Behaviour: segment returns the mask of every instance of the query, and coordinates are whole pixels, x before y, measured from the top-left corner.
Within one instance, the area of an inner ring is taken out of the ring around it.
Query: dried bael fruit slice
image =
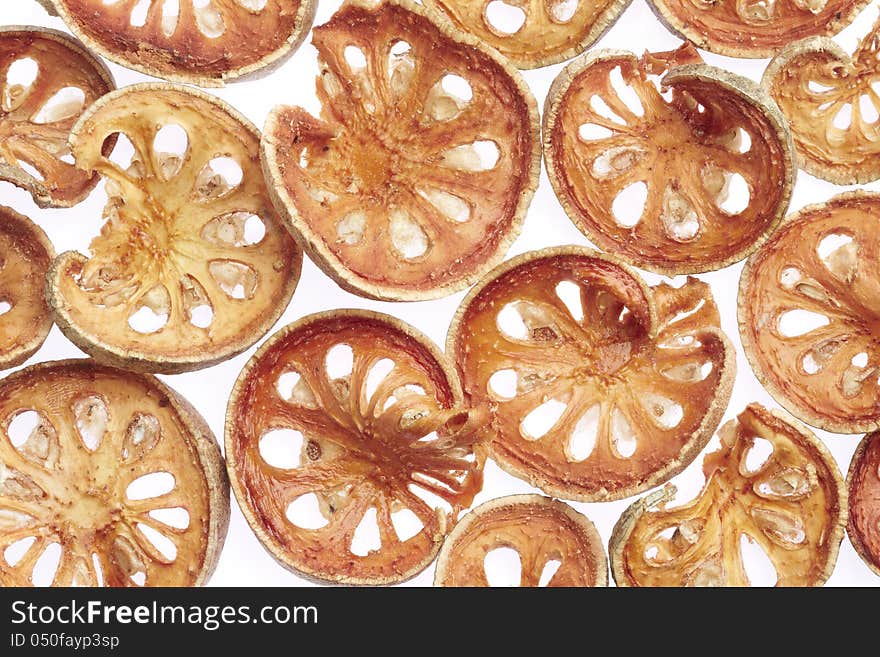
[[[609,256],[579,247],[559,247],[523,254],[494,270],[468,294],[455,316],[447,339],[447,351],[456,361],[468,402],[491,416],[485,430],[491,455],[502,468],[555,496],[582,501],[614,500],[630,496],[663,482],[684,468],[707,443],[729,402],[735,370],[734,349],[719,328],[719,315],[707,285],[691,277],[677,290],[663,283],[651,289],[632,271]]]
[[[867,183],[880,177],[880,124],[878,120],[880,98],[874,88],[880,77],[880,20],[850,56],[830,38],[819,37],[802,40],[785,47],[770,63],[763,76],[762,83],[789,121],[801,167],[813,175],[838,184]]]
[[[50,13],[60,15],[70,29],[90,48],[111,61],[146,74],[169,80],[207,86],[221,86],[228,81],[265,74],[284,62],[302,43],[313,21],[317,5],[317,0],[38,0]]]
[[[298,107],[277,107],[267,120],[262,149],[264,167],[278,208],[286,215],[298,240],[321,268],[347,290],[373,298],[398,301],[437,298],[467,287],[500,260],[518,233],[536,185],[541,161],[537,104],[518,72],[475,38],[448,26],[442,17],[406,0],[389,0],[375,7],[358,0],[346,4],[329,22],[313,31],[321,65],[316,91],[322,104],[320,121]]]
[[[880,213],[880,195],[862,191],[840,194],[826,203],[809,206],[790,216],[769,242],[749,259],[741,276],[738,305],[739,327],[745,353],[756,375],[771,395],[792,414],[812,425],[834,432],[854,433],[880,428],[880,399],[877,394],[880,371],[880,350],[878,346],[880,310],[880,274],[876,266],[880,245],[876,216]]]
[[[650,0],[649,5],[668,29],[691,41],[697,46],[716,53],[733,57],[761,58],[770,57],[779,49],[797,40],[812,36],[836,34],[850,23],[869,0]]]
[[[592,522],[565,503],[538,495],[516,495],[491,500],[473,509],[453,529],[439,554],[434,582],[434,586],[489,586],[508,583],[491,581],[490,558],[506,551],[513,551],[520,571],[513,584],[528,587],[547,586],[570,587],[601,587],[607,585],[607,561],[601,538]],[[502,572],[494,576],[510,574]]]
[[[45,233],[26,217],[8,208],[0,206],[0,370],[21,364],[38,350],[47,337],[52,325],[51,313],[44,296],[46,274],[54,257],[53,247]]]
[[[781,221],[789,202],[795,173],[792,142],[784,118],[768,96],[751,81],[705,64],[692,64],[700,57],[688,43],[674,52],[646,54],[640,59],[624,51],[597,50],[568,65],[554,82],[548,95],[544,117],[545,163],[555,192],[570,218],[597,246],[643,268],[668,275],[715,270],[736,262],[751,253]]]
[[[805,426],[752,403],[736,418],[720,428],[721,448],[707,455],[702,464],[707,483],[697,498],[681,506],[666,508],[677,492],[671,485],[629,506],[615,526],[610,543],[612,573],[618,586],[746,586],[763,584],[757,578],[770,576],[769,567],[775,570],[776,586],[822,586],[833,571],[847,518],[847,498],[844,483],[830,451]]]
[[[631,0],[487,0],[426,0],[425,4],[444,13],[456,27],[475,35],[510,59],[520,69],[531,69],[555,64],[580,54],[594,43],[612,26]]]
[[[286,567],[308,578],[348,584],[392,584],[414,576],[432,561],[459,511],[469,506],[482,484],[483,457],[474,441],[475,418],[461,408],[460,383],[445,358],[424,336],[392,317],[366,311],[343,310],[311,315],[274,334],[257,352],[237,379],[226,413],[226,452],[233,489],[248,523],[270,553]]]
[[[206,582],[216,566],[226,534],[229,517],[229,487],[219,447],[205,421],[183,398],[152,376],[128,373],[84,359],[35,364],[0,381],[0,586],[52,585],[57,586],[199,586]]]
[[[847,530],[851,541],[857,552],[873,572],[880,576],[880,433],[875,432],[865,436],[854,454],[847,477],[848,485],[850,515]]]
[[[70,207],[82,201],[97,183],[99,176],[76,169],[68,145],[69,131],[85,109],[96,100],[114,88],[114,81],[106,66],[76,41],[60,32],[38,27],[0,26],[0,153],[0,180],[10,182],[28,191],[40,207]],[[108,141],[103,147],[104,153],[109,155],[114,142]]]
[[[250,122],[222,101],[190,88],[166,84],[133,85],[105,96],[88,110],[71,134],[71,146],[80,166],[103,175],[108,199],[102,231],[90,244],[91,258],[71,251],[59,255],[49,273],[48,297],[58,325],[68,338],[99,361],[139,371],[172,373],[208,367],[243,351],[265,334],[283,312],[299,279],[302,255],[273,208],[259,164],[259,133]],[[106,157],[100,149],[105,140],[116,133],[134,154]]]

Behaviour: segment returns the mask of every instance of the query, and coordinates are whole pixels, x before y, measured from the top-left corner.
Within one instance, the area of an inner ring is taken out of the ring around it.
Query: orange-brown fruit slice
[[[649,5],[661,21],[672,31],[693,42],[696,46],[716,53],[733,57],[756,58],[771,57],[778,50],[794,41],[812,36],[836,34],[850,23],[869,0],[649,0]]]
[[[208,87],[222,86],[226,82],[242,78],[260,77],[273,70],[291,56],[303,41],[313,21],[318,0],[38,0],[50,13],[59,15],[73,32],[90,48],[115,63],[156,77]]]
[[[612,573],[618,586],[751,586],[768,575],[769,565],[775,570],[776,586],[822,586],[834,569],[847,518],[847,498],[844,482],[828,449],[804,425],[752,403],[736,418],[720,428],[721,447],[704,458],[703,469],[707,481],[697,497],[684,505],[667,508],[676,491],[671,485],[629,506],[615,526],[610,543]],[[760,562],[755,550],[763,553],[762,570],[756,567]]]
[[[631,0],[508,0],[427,0],[425,5],[443,12],[456,27],[473,34],[505,55],[519,69],[532,69],[562,62],[581,53],[593,44],[612,26]]]
[[[453,28],[440,16],[406,0],[388,0],[376,6],[359,1],[347,3],[328,23],[314,30],[313,43],[319,52],[320,69],[316,90],[322,105],[320,120],[298,107],[278,107],[270,115],[263,134],[263,164],[279,209],[286,215],[297,239],[319,266],[345,289],[364,296],[399,301],[442,297],[469,286],[501,259],[518,233],[536,185],[541,161],[537,104],[520,75],[504,59],[472,37]]]
[[[853,545],[857,552],[873,572],[880,576],[880,433],[876,432],[864,436],[853,457],[847,478],[849,498],[849,518],[847,531]]]
[[[771,233],[786,212],[796,171],[791,138],[784,118],[768,96],[750,80],[701,63],[694,48],[687,43],[676,51],[645,55],[640,59],[624,51],[596,50],[568,65],[554,82],[547,97],[544,119],[544,155],[550,181],[567,214],[595,245],[639,267],[668,275],[703,272],[722,268],[747,256]]]
[[[447,352],[455,359],[468,402],[491,417],[485,428],[490,454],[502,468],[555,496],[582,501],[604,501],[625,498],[659,484],[683,469],[707,443],[729,401],[735,370],[734,348],[720,330],[718,312],[707,285],[691,277],[678,290],[663,283],[650,289],[635,273],[611,257],[580,247],[558,247],[524,254],[495,269],[467,295],[454,318],[447,341]]]
[[[880,374],[880,350],[876,341],[880,338],[880,276],[876,265],[880,252],[880,235],[877,230],[877,216],[880,211],[880,194],[858,191],[841,194],[822,204],[808,206],[790,216],[769,241],[749,259],[741,276],[738,305],[739,327],[745,353],[758,379],[776,400],[798,418],[828,431],[851,434],[880,428],[880,404],[878,382]]]
[[[461,408],[460,383],[442,354],[424,336],[390,316],[365,311],[342,310],[310,315],[273,335],[250,360],[236,382],[226,413],[226,453],[232,486],[246,519],[267,550],[284,566],[310,579],[349,584],[394,584],[416,575],[433,560],[459,511],[469,506],[482,484],[482,458],[479,445],[474,445],[474,420]]]
[[[492,586],[488,562],[492,554],[507,550],[515,551],[520,566],[518,585],[525,587],[549,586],[554,587],[601,587],[607,585],[607,560],[600,536],[590,520],[563,502],[538,495],[516,495],[491,500],[473,509],[455,527],[447,539],[438,557],[434,585],[452,587]]]
[[[21,364],[38,350],[47,337],[52,325],[52,317],[44,295],[46,273],[54,257],[54,251],[51,243],[43,231],[26,217],[4,206],[0,206],[0,370]]]
[[[864,38],[851,56],[830,38],[816,37],[798,41],[787,46],[775,56],[764,73],[762,83],[788,120],[802,167],[811,174],[837,184],[866,183],[880,178],[880,124],[878,118],[880,99],[873,86],[880,81],[880,34],[880,20]]]
[[[0,26],[0,180],[10,182],[28,191],[40,207],[70,207],[82,201],[97,184],[98,175],[77,169],[68,145],[69,132],[85,109],[96,100],[114,88],[114,81],[106,66],[75,40],[60,32],[40,27]],[[113,146],[112,141],[104,145],[104,154],[109,154]]]
[[[171,373],[208,367],[242,352],[266,333],[283,312],[299,279],[302,255],[272,206],[259,163],[259,133],[251,123],[224,102],[191,88],[167,84],[134,85],[107,95],[91,107],[73,130],[70,143],[80,166],[103,176],[108,197],[102,229],[90,244],[90,257],[67,251],[57,258],[49,274],[48,297],[60,328],[75,344],[100,361],[132,370]],[[106,157],[100,149],[105,140],[119,133],[134,154]]]
[[[205,421],[183,398],[152,376],[125,372],[83,359],[36,364],[15,373],[0,382],[0,586],[52,585],[57,586],[200,586],[207,581],[217,564],[229,521],[229,487],[219,447]]]

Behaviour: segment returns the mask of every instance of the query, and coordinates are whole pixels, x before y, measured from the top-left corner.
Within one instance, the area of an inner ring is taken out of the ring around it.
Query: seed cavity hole
[[[612,204],[612,212],[615,222],[623,228],[633,228],[642,218],[647,200],[648,190],[646,183],[641,180],[630,184],[618,193]]]
[[[131,11],[129,23],[133,27],[144,27],[147,21],[149,9],[152,6],[153,0],[139,0]]]
[[[154,509],[150,511],[148,515],[155,520],[171,528],[182,530],[189,528],[191,522],[189,513],[185,508],[179,507],[170,507],[168,508]]]
[[[578,131],[578,135],[581,140],[585,142],[601,140],[609,138],[614,134],[612,130],[606,127],[592,123],[586,123],[579,126]]]
[[[8,112],[12,111],[21,106],[33,90],[36,81],[40,71],[40,67],[37,61],[28,57],[15,60],[8,68],[6,74],[6,82],[2,98],[2,109]]]
[[[214,260],[209,263],[209,272],[216,283],[225,294],[232,299],[240,300],[253,298],[256,291],[258,281],[256,272],[248,265],[239,261],[225,260]]]
[[[346,344],[337,344],[329,349],[325,358],[325,366],[329,380],[334,380],[349,376],[352,372],[353,368],[354,357],[352,348]]]
[[[613,69],[609,75],[611,85],[618,97],[624,104],[630,112],[639,117],[644,116],[644,109],[640,98],[631,85],[624,80],[621,68],[622,67],[618,66]]]
[[[355,530],[350,548],[351,553],[357,556],[366,557],[372,552],[378,551],[381,547],[381,540],[377,518],[377,512],[375,508],[371,506],[366,512]]]
[[[174,475],[168,472],[160,471],[143,475],[137,478],[130,483],[126,489],[126,495],[129,500],[135,501],[155,498],[169,493],[174,490],[176,483]]]
[[[123,442],[122,457],[126,460],[135,459],[143,456],[153,449],[158,443],[161,437],[161,429],[159,421],[153,414],[135,413],[126,429]]]
[[[520,432],[523,438],[527,440],[539,440],[549,432],[555,426],[562,416],[567,407],[565,403],[555,399],[550,399],[540,405],[528,413],[522,421],[520,427]]]
[[[387,358],[382,358],[376,362],[371,366],[367,375],[364,390],[367,402],[372,400],[379,386],[391,373],[395,366],[395,362]]]
[[[551,559],[546,562],[539,578],[538,587],[547,587],[550,583],[563,563],[557,559]]]
[[[167,37],[171,37],[176,30],[179,18],[179,0],[164,0],[162,7],[161,24],[162,33]]]
[[[500,150],[495,142],[488,140],[478,140],[471,143],[459,145],[444,151],[441,158],[441,164],[448,167],[467,171],[478,172],[487,171],[495,168],[500,158]]]
[[[394,530],[401,542],[404,542],[417,535],[423,530],[424,524],[413,511],[407,508],[404,508],[391,513],[391,519]]]
[[[484,18],[484,22],[491,31],[501,36],[509,36],[515,34],[521,30],[526,20],[526,13],[520,8],[506,3],[501,0],[493,0],[485,7]]]
[[[162,561],[166,563],[171,563],[175,561],[177,556],[177,548],[173,541],[157,530],[143,523],[137,523],[137,529],[143,536],[158,552],[163,557]]]
[[[391,242],[397,253],[406,260],[416,260],[427,253],[429,246],[429,239],[424,229],[404,210],[400,208],[393,208],[389,220],[389,230]]]
[[[79,399],[74,402],[73,408],[76,428],[86,448],[93,452],[97,449],[106,432],[109,419],[109,414],[107,406],[103,399],[95,395]]]
[[[243,179],[243,170],[235,159],[228,157],[217,157],[210,160],[200,171],[196,178],[194,185],[194,193],[197,200],[210,201],[227,195],[240,185]]]
[[[773,445],[769,440],[759,437],[754,437],[751,447],[748,450],[742,457],[741,472],[746,475],[751,475],[760,471],[768,462],[774,451]]]
[[[438,211],[445,217],[453,221],[460,223],[468,221],[471,217],[471,208],[467,201],[451,193],[441,190],[429,188],[418,190],[419,195],[426,200]]]
[[[596,404],[587,410],[579,419],[573,429],[566,448],[566,457],[573,462],[581,462],[589,458],[596,446],[601,412],[600,406]]]
[[[15,567],[27,553],[36,540],[36,536],[30,536],[11,543],[4,551],[3,556],[8,565]]]
[[[313,530],[321,529],[327,525],[329,521],[321,512],[321,507],[316,493],[308,493],[298,497],[292,502],[288,506],[286,510],[286,517],[292,524],[302,529]]]
[[[212,0],[193,0],[193,5],[196,17],[197,26],[200,32],[210,39],[214,39],[218,38],[224,34],[226,30],[225,23],[222,16]]]
[[[880,114],[872,98],[866,94],[862,94],[859,99],[859,113],[862,120],[867,123],[872,124],[877,122],[878,118],[880,118]]]
[[[367,214],[359,209],[346,214],[339,221],[336,226],[337,236],[339,242],[352,246],[361,243],[363,240],[367,224]]]
[[[749,582],[753,587],[774,587],[778,580],[778,575],[771,559],[761,545],[751,537],[746,534],[741,534],[740,547],[743,567]]]
[[[303,434],[297,430],[289,429],[273,429],[264,433],[259,439],[259,451],[262,458],[267,464],[273,467],[286,470],[295,469],[301,465],[301,456],[304,440]]]
[[[844,103],[832,119],[832,125],[839,130],[846,130],[852,125],[852,105],[849,103]]]
[[[590,99],[589,104],[592,111],[598,115],[622,126],[626,126],[626,121],[619,115],[612,110],[604,99],[597,95],[593,95]]]
[[[85,104],[86,96],[82,89],[75,87],[64,87],[51,96],[34,115],[31,120],[38,124],[49,124],[68,120],[80,114]]]
[[[519,310],[517,301],[505,305],[497,316],[496,323],[500,331],[506,336],[515,340],[526,340],[529,336],[529,331]]]
[[[779,316],[777,323],[777,330],[784,337],[797,337],[811,332],[828,325],[830,321],[828,317],[824,315],[803,309],[794,309],[785,312]]]
[[[160,331],[168,322],[171,303],[170,296],[166,288],[162,285],[157,285],[144,295],[140,300],[138,309],[129,316],[128,323],[131,329],[142,334],[151,334]]]
[[[492,587],[517,587],[521,586],[522,567],[520,553],[511,547],[498,547],[488,552],[484,558],[484,570],[488,584]]]
[[[50,587],[54,580],[58,570],[62,554],[61,544],[54,542],[46,547],[35,563],[33,569],[31,576],[31,581],[35,587]]]
[[[698,235],[700,228],[699,218],[691,201],[671,186],[666,186],[664,193],[661,215],[661,221],[668,236],[675,241],[684,242],[690,241]]]
[[[353,45],[347,45],[344,50],[344,57],[347,64],[353,72],[357,72],[363,70],[367,67],[367,58],[365,52],[360,47]]]
[[[611,415],[611,441],[613,449],[617,456],[624,458],[630,458],[635,452],[638,446],[638,439],[629,421],[626,417],[619,409],[615,408]]]
[[[497,400],[502,401],[513,399],[517,393],[517,384],[518,376],[516,371],[512,369],[506,369],[497,371],[491,375],[488,381],[488,391],[490,395]]]
[[[561,301],[562,301],[574,320],[578,322],[582,322],[584,318],[584,310],[582,300],[582,289],[577,283],[567,280],[559,282],[554,290]]]

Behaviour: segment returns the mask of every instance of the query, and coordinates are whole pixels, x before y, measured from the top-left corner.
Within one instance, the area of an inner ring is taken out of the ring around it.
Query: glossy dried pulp
[[[28,190],[40,207],[69,207],[81,201],[96,185],[99,176],[81,171],[75,166],[68,144],[69,131],[88,106],[115,86],[111,75],[105,66],[77,42],[62,33],[43,28],[2,26],[0,30],[0,153],[0,179]],[[109,153],[113,146],[111,142],[104,146],[104,152]]]
[[[276,107],[266,125],[263,143],[264,167],[295,234],[319,266],[348,291],[387,300],[415,300],[443,296],[465,287],[502,258],[519,229],[537,182],[540,154],[537,109],[533,97],[517,72],[470,37],[452,28],[438,15],[403,0],[387,1],[376,7],[349,2],[329,22],[313,31],[321,68],[316,91],[322,106],[320,120],[298,107]]]
[[[849,507],[850,511],[848,526],[848,533],[851,541],[857,552],[873,572],[880,576],[880,436],[877,432],[865,436],[854,454],[848,476]]]
[[[26,217],[0,205],[0,368],[12,367],[23,363],[42,345],[52,326],[51,314],[44,297],[45,277],[54,255],[51,243],[43,231]]]
[[[127,368],[150,371],[177,372],[208,366],[237,354],[258,340],[283,312],[297,283],[302,254],[280,221],[270,201],[258,159],[258,134],[255,128],[223,102],[190,88],[162,84],[131,86],[108,96],[92,107],[74,131],[72,146],[80,164],[103,175],[108,196],[101,233],[92,240],[89,259],[72,251],[59,256],[50,275],[50,301],[60,328],[72,341],[96,358]],[[134,152],[130,165],[102,156],[99,150],[107,135],[123,133]],[[162,139],[164,134],[178,134],[178,141]]]
[[[666,503],[675,496],[674,486],[650,495],[627,508],[615,527],[610,544],[612,572],[619,586],[747,586],[751,584],[743,555],[743,543],[757,544],[775,569],[777,586],[822,586],[835,566],[847,514],[846,490],[833,458],[818,438],[802,426],[793,425],[780,414],[751,403],[740,415],[720,428],[721,448],[705,456],[702,467],[707,481],[697,498],[681,506],[667,508]],[[771,450],[755,448],[758,441]],[[753,449],[765,458],[752,458]]]
[[[148,0],[145,8],[142,0],[39,0],[56,9],[70,29],[101,55],[117,63],[157,77],[213,87],[279,63],[299,46],[312,23],[317,3],[313,0],[183,0],[173,3],[156,0]]]
[[[268,550],[286,566],[306,576],[326,581],[354,584],[390,584],[412,577],[431,563],[458,511],[468,506],[482,485],[482,457],[474,443],[473,420],[460,406],[460,385],[441,355],[426,339],[398,320],[376,313],[350,310],[311,315],[275,334],[253,357],[239,377],[227,410],[226,453],[234,490],[252,528]],[[293,430],[303,444],[297,449],[295,436],[285,441],[284,453],[296,461],[272,465],[262,443],[277,429]],[[412,536],[402,537],[392,515],[409,511],[421,526]],[[359,527],[376,530],[378,543],[365,550],[354,544]],[[318,507],[313,517],[302,516],[294,504],[302,498]],[[337,365],[338,351],[351,349],[347,367]]]
[[[793,183],[792,143],[783,118],[767,96],[751,81],[703,64],[694,48],[686,44],[674,52],[647,54],[640,59],[624,51],[596,50],[564,68],[549,92],[544,117],[545,159],[553,188],[570,218],[596,245],[638,266],[668,275],[716,270],[746,256],[774,229],[786,211]]]
[[[880,357],[877,341],[880,336],[880,305],[877,300],[880,278],[875,264],[880,254],[880,237],[876,229],[876,217],[880,207],[880,195],[867,192],[852,192],[836,196],[826,203],[810,206],[791,216],[770,240],[749,261],[742,275],[738,304],[740,332],[747,357],[761,382],[780,403],[805,422],[832,431],[851,433],[876,429],[880,416],[880,403],[877,398]]]
[[[219,449],[203,419],[179,396],[152,377],[128,373],[81,360],[44,363],[16,372],[0,384],[0,584],[14,586],[50,583],[55,586],[191,586],[204,584],[216,565],[228,525],[229,491]],[[43,556],[52,545],[60,546],[60,559],[54,574]],[[172,479],[160,487],[154,482],[157,475]]]
[[[518,554],[520,563],[520,586],[607,586],[607,562],[600,536],[589,519],[562,502],[537,495],[516,495],[491,500],[471,510],[454,528],[439,554],[434,586],[490,586],[485,563],[487,555],[500,548],[514,549]],[[556,570],[545,583],[546,571],[555,564]]]
[[[613,259],[584,248],[566,247],[527,253],[502,265],[470,292],[459,309],[449,333],[447,351],[455,359],[469,403],[490,415],[484,432],[492,457],[506,470],[553,495],[583,501],[617,500],[647,489],[673,476],[695,457],[717,425],[730,397],[735,367],[732,346],[720,330],[718,314],[707,285],[691,278],[676,290],[664,284],[649,289],[636,275]]]

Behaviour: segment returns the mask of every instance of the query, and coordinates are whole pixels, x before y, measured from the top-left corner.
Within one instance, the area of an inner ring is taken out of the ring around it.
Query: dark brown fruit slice
[[[579,587],[606,586],[608,565],[601,539],[592,522],[565,503],[538,495],[515,495],[491,500],[475,508],[460,521],[449,535],[438,557],[434,586],[490,586],[485,563],[487,555],[499,548],[513,549],[518,553],[521,571],[519,586]],[[554,566],[556,570],[544,583],[548,570]]]
[[[447,341],[447,352],[455,359],[469,404],[490,416],[484,431],[491,455],[504,469],[555,496],[582,501],[616,500],[647,490],[682,470],[702,450],[718,423],[730,398],[735,368],[734,349],[719,328],[719,315],[707,285],[692,278],[677,290],[663,283],[651,289],[631,270],[609,256],[579,247],[560,247],[522,254],[493,271],[467,295],[454,318]]]
[[[851,541],[857,552],[873,572],[880,576],[880,433],[875,432],[865,436],[856,450],[851,463],[847,479],[848,485],[850,514],[847,531]]]
[[[324,581],[351,584],[393,584],[414,576],[432,561],[459,511],[468,507],[482,484],[482,457],[474,443],[475,417],[462,410],[459,381],[441,353],[424,336],[392,317],[366,311],[340,310],[308,316],[273,335],[250,360],[236,382],[226,415],[226,451],[232,486],[246,519],[267,550],[283,565],[304,576]],[[358,543],[359,532],[365,532],[365,543]]]
[[[41,363],[16,372],[0,382],[0,586],[25,586],[50,583],[54,586],[199,586],[206,582],[216,566],[227,531],[229,515],[229,487],[219,447],[204,420],[183,398],[152,376],[129,373],[99,365],[88,359]]]

